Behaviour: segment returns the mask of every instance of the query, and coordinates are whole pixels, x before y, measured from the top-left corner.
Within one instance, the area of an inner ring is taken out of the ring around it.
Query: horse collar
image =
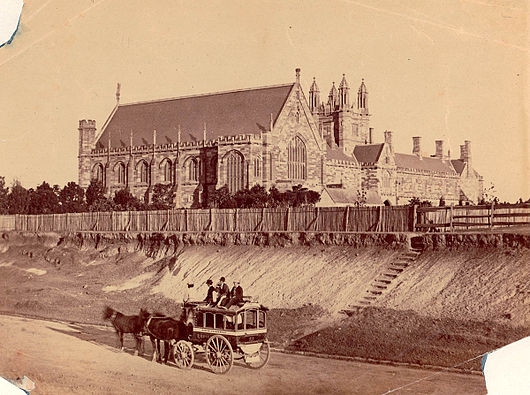
[[[112,321],[117,317],[117,313],[119,312],[115,311],[114,311],[110,319]]]

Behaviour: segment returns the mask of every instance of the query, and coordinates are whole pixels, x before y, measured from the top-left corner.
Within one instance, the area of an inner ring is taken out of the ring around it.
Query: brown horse
[[[136,343],[136,349],[134,355],[142,354],[141,345],[142,347],[142,336],[145,323],[149,316],[145,310],[141,309],[139,315],[127,316],[107,306],[104,308],[103,319],[105,320],[109,320],[115,329],[120,343],[120,348],[123,352],[124,347],[123,344],[123,333],[131,333],[135,339]]]
[[[180,340],[187,340],[190,335],[191,335],[193,328],[191,324],[187,325],[184,319],[177,320],[173,318],[165,316],[156,312],[155,314],[149,316],[145,324],[144,332],[150,336],[153,349],[152,361],[162,362],[160,340],[164,341],[164,363],[167,365],[170,348],[172,348],[172,344]]]

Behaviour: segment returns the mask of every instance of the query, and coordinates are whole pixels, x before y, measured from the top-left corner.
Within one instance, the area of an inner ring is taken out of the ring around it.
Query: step
[[[364,296],[363,298],[366,300],[374,300],[377,298],[374,296]]]
[[[399,268],[389,267],[388,270],[392,270],[397,272],[400,273],[403,271],[403,268]]]
[[[403,262],[392,262],[391,265],[393,265],[407,267],[409,266],[409,263]]]
[[[406,256],[399,256],[398,258],[399,260],[410,261],[415,261],[416,259],[416,257]]]
[[[383,290],[388,288],[385,286],[377,285],[373,284],[372,287],[379,289],[382,289]]]
[[[389,280],[381,279],[377,279],[374,281],[382,283],[387,284],[387,285],[391,283],[391,281]]]
[[[383,276],[393,278],[393,279],[397,277],[399,275],[395,274],[392,274],[384,273]]]
[[[370,291],[366,291],[372,294],[373,295],[380,295],[383,293],[380,291],[374,291],[368,290]]]
[[[358,302],[360,303],[358,304],[368,305],[372,302],[366,300],[362,300]]]

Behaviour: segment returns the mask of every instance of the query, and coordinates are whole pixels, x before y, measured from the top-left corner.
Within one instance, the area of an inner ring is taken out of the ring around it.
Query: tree
[[[236,201],[230,193],[228,188],[226,185],[214,191],[210,196],[208,202],[208,206],[216,208],[232,208],[236,207]]]
[[[102,183],[93,179],[87,189],[85,196],[86,196],[86,202],[90,211],[112,211],[114,207],[112,200],[107,199],[105,195],[105,189]]]
[[[115,195],[113,199],[114,204],[114,208],[119,211],[127,211],[140,210],[145,208],[145,206],[139,199],[132,195],[128,188],[124,188],[115,192]]]
[[[150,204],[150,208],[156,210],[164,210],[171,209],[175,207],[175,203],[176,193],[175,189],[172,185],[166,184],[156,184],[153,188],[153,193],[151,199],[152,203]]]
[[[81,212],[86,210],[85,197],[85,193],[82,187],[80,187],[76,182],[70,182],[59,191],[59,197],[60,211],[65,213],[72,212]]]
[[[14,180],[8,197],[8,214],[28,214],[29,198],[29,191],[22,186],[18,180]]]
[[[59,199],[57,195],[58,186],[51,187],[46,181],[41,184],[34,190],[30,189],[29,196],[29,205],[28,210],[30,214],[46,214],[57,213],[59,210]]]
[[[5,186],[5,178],[2,176],[0,176],[0,214],[7,214],[8,212],[8,200],[9,188]]]

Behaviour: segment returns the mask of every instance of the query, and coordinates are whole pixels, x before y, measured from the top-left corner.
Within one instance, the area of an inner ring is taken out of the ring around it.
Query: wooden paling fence
[[[55,232],[255,232],[363,232],[456,231],[517,225],[530,225],[530,204],[507,205],[428,207],[393,206],[361,207],[320,207],[282,208],[232,209],[182,209],[155,211],[92,212],[59,214],[33,215],[0,215],[0,231]]]
[[[388,232],[402,232],[412,230],[411,213],[409,206],[401,207],[336,207],[324,208],[318,207],[284,208],[230,209],[184,209],[153,211],[94,212],[59,214],[0,216],[0,230],[10,230],[34,232],[237,232],[303,232],[307,231],[322,232],[369,232],[373,231]]]
[[[474,230],[503,226],[530,225],[530,203],[523,203],[510,205],[502,204],[497,205],[493,204],[489,205],[467,206],[433,207],[421,207],[416,209],[415,218],[415,230],[423,231],[430,230],[452,231],[457,230]]]

